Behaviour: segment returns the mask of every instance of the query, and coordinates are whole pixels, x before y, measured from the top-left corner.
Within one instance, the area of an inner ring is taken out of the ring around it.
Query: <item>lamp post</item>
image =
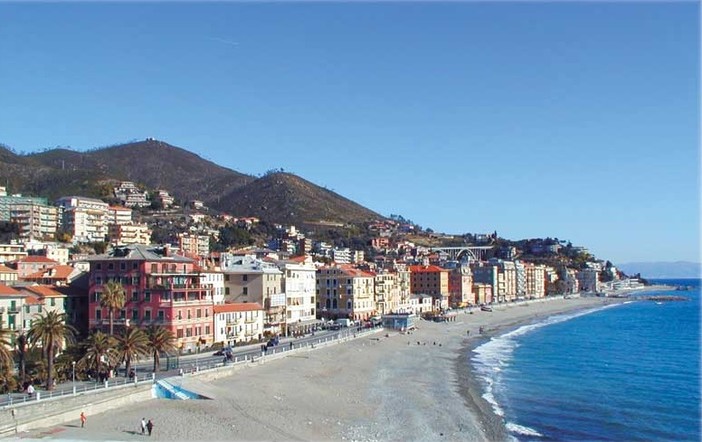
[[[76,362],[74,361],[72,361],[72,375],[73,391],[73,395],[77,394],[76,393],[75,376],[75,368]]]

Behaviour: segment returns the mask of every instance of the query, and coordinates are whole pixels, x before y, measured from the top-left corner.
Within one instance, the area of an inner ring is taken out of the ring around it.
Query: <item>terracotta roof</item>
[[[17,273],[17,270],[10,268],[1,264],[0,265],[0,273]]]
[[[214,313],[222,313],[235,312],[252,311],[263,310],[263,308],[260,304],[256,303],[230,303],[228,304],[218,304],[213,306]]]
[[[57,261],[48,258],[44,256],[38,255],[32,255],[20,259],[15,262],[31,263],[33,262],[42,263],[57,263]]]
[[[410,272],[413,273],[428,273],[447,272],[448,270],[442,268],[434,265],[425,266],[419,265],[412,265],[414,266],[409,266]]]
[[[42,300],[38,297],[33,295],[27,295],[25,298],[24,302],[25,304],[34,305],[40,305],[44,304]]]
[[[28,280],[26,279],[67,279],[75,269],[73,267],[65,265],[58,265],[34,273],[26,276],[22,279]]]
[[[339,267],[343,273],[349,276],[354,277],[374,277],[374,275],[370,273],[366,272],[350,266],[351,265],[341,265]]]
[[[35,285],[23,287],[24,290],[30,291],[40,296],[45,297],[63,297],[64,295],[53,288],[53,287],[45,285]]]
[[[0,285],[0,296],[3,295],[17,296],[21,295],[21,293],[13,288],[5,285]]]

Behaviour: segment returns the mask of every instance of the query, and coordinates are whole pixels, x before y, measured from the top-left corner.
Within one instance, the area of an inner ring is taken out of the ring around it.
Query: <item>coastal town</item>
[[[516,259],[516,248],[491,246],[496,234],[474,235],[476,245],[434,248],[418,246],[397,233],[412,231],[413,225],[392,220],[379,220],[368,226],[375,234],[369,245],[375,256],[365,255],[363,250],[337,247],[324,242],[312,242],[294,226],[276,225],[277,233],[262,247],[233,248],[223,252],[211,252],[211,242],[217,241],[218,231],[209,227],[202,202],[190,202],[187,229],[177,233],[178,243],[153,244],[149,224],[133,222],[133,210],[150,205],[154,197],[164,209],[175,203],[166,190],[160,190],[151,198],[133,182],[122,182],[114,188],[115,206],[94,198],[75,196],[61,197],[52,205],[43,198],[9,195],[0,188],[0,218],[18,226],[18,241],[0,245],[0,320],[8,332],[8,348],[16,348],[17,338],[30,330],[32,321],[49,311],[57,312],[82,338],[96,331],[157,326],[167,329],[175,338],[175,347],[181,355],[217,345],[231,346],[264,341],[272,337],[305,334],[334,320],[347,319],[356,325],[367,325],[371,319],[391,315],[442,316],[456,309],[544,298],[549,294],[572,295],[581,293],[602,294],[615,289],[635,287],[641,283],[624,277],[612,266],[596,260],[584,262],[582,268],[557,267]],[[242,228],[251,228],[260,221],[255,218],[239,218],[222,214],[217,217]],[[81,245],[106,242],[103,253],[81,253]],[[561,244],[532,245],[532,251],[556,252]],[[105,303],[105,292],[118,287],[118,302]],[[70,237],[70,242],[56,242],[56,236]]]

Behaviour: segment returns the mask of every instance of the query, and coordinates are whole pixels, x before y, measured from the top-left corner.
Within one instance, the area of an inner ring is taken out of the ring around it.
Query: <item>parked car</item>
[[[492,307],[488,306],[482,306],[481,309],[483,311],[491,312],[493,311]]]
[[[349,319],[346,318],[336,319],[336,324],[337,324],[343,327],[350,327],[355,324],[354,323],[354,322]]]

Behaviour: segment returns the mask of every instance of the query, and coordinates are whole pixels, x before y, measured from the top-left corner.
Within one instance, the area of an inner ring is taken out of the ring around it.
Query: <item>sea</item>
[[[525,325],[492,339],[472,351],[471,364],[483,385],[484,397],[503,420],[513,441],[700,441],[700,279],[677,279],[673,280],[650,280],[655,284],[663,284],[688,289],[644,293],[648,296],[661,294],[688,297],[687,301],[658,302],[642,300],[600,307],[575,313],[553,316],[536,323]]]

